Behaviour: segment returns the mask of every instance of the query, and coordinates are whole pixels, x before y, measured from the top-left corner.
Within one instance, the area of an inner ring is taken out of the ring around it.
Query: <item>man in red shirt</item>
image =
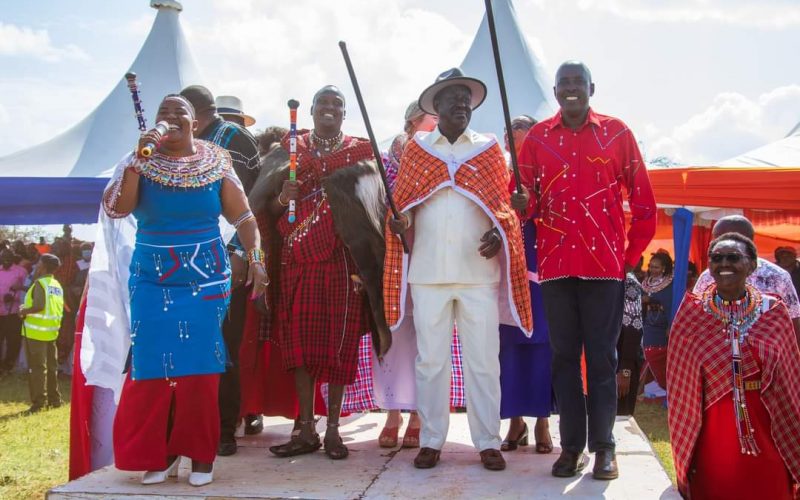
[[[588,106],[595,89],[589,69],[579,61],[566,61],[558,69],[554,90],[560,109],[556,115],[535,125],[529,132],[521,149],[519,161],[524,191],[512,196],[512,206],[537,219],[537,239],[539,276],[550,333],[553,385],[559,408],[562,453],[551,469],[555,477],[571,477],[587,466],[588,458],[583,452],[588,440],[589,452],[596,452],[593,474],[596,479],[615,479],[618,475],[613,434],[617,397],[616,374],[617,361],[616,346],[621,327],[625,274],[632,270],[654,235],[656,227],[656,205],[646,169],[633,134],[621,120],[596,113]],[[623,204],[623,186],[633,218],[626,237]],[[580,365],[581,352],[586,356],[588,396],[584,396]]]

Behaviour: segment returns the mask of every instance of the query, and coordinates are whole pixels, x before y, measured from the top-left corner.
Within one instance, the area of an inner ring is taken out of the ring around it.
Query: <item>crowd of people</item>
[[[57,374],[72,375],[71,363],[75,329],[74,319],[90,266],[93,244],[73,239],[70,225],[64,225],[63,233],[48,244],[43,236],[36,243],[20,240],[0,242],[0,296],[2,300],[0,307],[0,376],[11,373],[18,369],[27,369],[30,374],[31,412],[41,411],[45,406],[56,407],[61,405]]]
[[[163,98],[155,119],[170,124],[167,133],[150,130],[118,165],[101,204],[109,220],[134,217],[137,229],[123,293],[130,300],[130,349],[113,435],[116,467],[145,472],[141,482],[155,485],[176,474],[182,456],[193,461],[188,483],[199,487],[213,481],[215,457],[237,453],[237,428],[251,435],[264,429],[261,415],[283,416],[295,422],[285,442],[268,448],[278,458],[323,451],[333,461],[350,455],[338,430],[342,413],[382,409],[388,412],[377,446],[419,448],[413,466],[424,469],[438,465],[454,407],[466,407],[472,441],[486,470],[504,470],[507,454],[530,442],[525,416],[536,419],[533,435],[536,453],[552,453],[549,415],[559,413],[560,454],[551,467],[555,477],[573,477],[586,468],[594,452],[593,478],[606,481],[619,477],[613,429],[616,415],[633,415],[646,371],[666,390],[679,489],[693,498],[713,498],[722,481],[729,499],[761,487],[749,471],[768,477],[775,498],[790,498],[800,477],[800,393],[800,309],[795,288],[800,272],[794,248],[776,250],[777,266],[757,257],[752,226],[743,216],[725,217],[714,227],[707,271],[689,270],[692,289],[680,303],[673,302],[673,259],[665,249],[653,253],[644,272],[641,258],[656,230],[656,201],[633,132],[619,119],[598,113],[588,104],[596,89],[587,66],[569,60],[559,67],[553,89],[560,111],[540,123],[526,114],[514,119],[503,143],[470,127],[472,112],[486,99],[486,85],[454,68],[443,73],[407,108],[402,131],[381,158],[375,159],[370,141],[343,132],[346,98],[338,87],[326,84],[311,98],[312,129],[289,133],[282,127],[268,127],[255,137],[245,128],[255,123],[235,97],[219,96],[196,84]],[[49,250],[61,263],[42,258],[37,275],[21,267],[20,276],[63,285],[65,311],[76,312],[92,248],[75,247],[67,235]],[[17,243],[21,253],[2,252],[2,262],[35,263],[40,251]],[[234,238],[223,242],[218,222],[221,215],[236,229]],[[26,286],[24,279],[8,288],[17,305]],[[5,332],[7,360],[14,357],[14,337]],[[511,154],[519,160],[519,185],[511,171]],[[410,413],[404,438],[399,439],[403,411]],[[500,437],[500,419],[511,419],[507,436]],[[151,157],[139,153],[145,144],[159,145]],[[318,416],[327,416],[324,436],[317,432]],[[623,200],[633,216],[626,228]],[[387,211],[389,196],[398,213]]]

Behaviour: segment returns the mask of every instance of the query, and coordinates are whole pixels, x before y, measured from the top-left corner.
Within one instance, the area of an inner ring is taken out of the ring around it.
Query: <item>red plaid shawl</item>
[[[688,475],[694,450],[703,422],[703,411],[732,390],[731,373],[731,346],[727,345],[722,323],[704,311],[701,298],[693,294],[687,294],[678,311],[670,332],[667,365],[668,421],[679,489],[685,496],[689,493]],[[792,324],[784,303],[767,296],[763,297],[772,301],[769,307],[749,330],[747,342],[761,360],[761,398],[771,417],[771,436],[787,468],[796,482],[800,481],[800,357]],[[747,349],[743,349],[744,377],[752,375],[760,369]],[[764,435],[755,439],[765,439]]]
[[[499,229],[504,243],[505,263],[500,290],[500,322],[517,325],[530,337],[533,326],[525,256],[519,220],[509,204],[510,196],[508,190],[509,174],[502,151],[494,140],[487,148],[460,166],[452,180],[445,162],[424,149],[414,138],[407,146],[403,154],[393,196],[399,210],[404,211],[420,204],[442,187],[451,187],[478,204]],[[386,254],[384,270],[384,304],[387,322],[392,327],[399,325],[404,316],[408,267],[399,238],[386,225]],[[406,234],[413,248],[413,227]]]

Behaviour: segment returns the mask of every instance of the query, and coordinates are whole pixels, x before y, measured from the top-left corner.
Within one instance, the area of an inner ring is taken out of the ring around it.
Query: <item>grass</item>
[[[0,499],[26,499],[44,498],[46,491],[56,485],[66,482],[68,477],[69,443],[69,424],[70,414],[69,403],[71,386],[69,378],[59,378],[59,386],[64,404],[58,409],[47,409],[35,414],[25,413],[30,406],[27,382],[27,376],[14,374],[0,378]]]
[[[674,485],[676,484],[675,470],[671,452],[669,434],[667,424],[667,410],[660,404],[645,403],[640,400],[636,405],[634,417],[639,426],[648,438],[656,454]]]

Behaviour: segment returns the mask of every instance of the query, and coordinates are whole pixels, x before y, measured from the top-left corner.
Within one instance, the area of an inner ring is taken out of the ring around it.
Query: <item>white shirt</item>
[[[410,259],[408,282],[412,284],[460,284],[481,285],[498,283],[501,277],[499,258],[485,259],[478,250],[482,243],[480,239],[485,233],[493,228],[493,223],[480,206],[451,187],[446,187],[437,191],[424,202],[413,209],[414,244]],[[437,129],[429,133],[417,135],[419,142],[447,162],[451,180],[464,160],[475,156],[479,149],[486,146],[492,139],[468,129],[452,144]]]

